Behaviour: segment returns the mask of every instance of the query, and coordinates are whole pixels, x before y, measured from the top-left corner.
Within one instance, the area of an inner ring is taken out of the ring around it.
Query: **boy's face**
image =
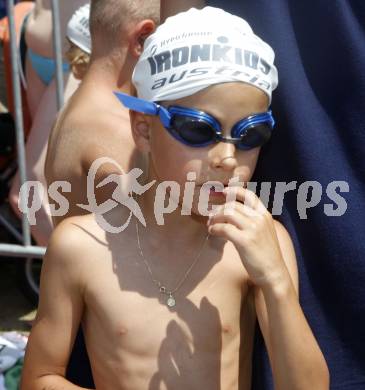
[[[254,171],[260,151],[259,147],[248,150],[239,150],[233,144],[220,142],[204,147],[191,147],[183,144],[171,136],[161,123],[159,118],[133,113],[133,126],[144,124],[146,131],[144,135],[139,133],[135,134],[137,144],[150,154],[149,179],[155,179],[159,182],[166,181],[176,181],[180,186],[180,196],[179,203],[181,204],[188,173],[194,172],[196,176],[196,184],[192,212],[198,214],[197,204],[201,187],[206,181],[218,181],[226,185],[234,176],[242,182],[250,181]],[[229,137],[231,133],[231,128],[240,120],[253,114],[266,112],[268,108],[268,97],[260,90],[248,84],[238,82],[214,85],[191,96],[174,101],[168,101],[162,105],[167,106],[179,106],[201,110],[215,117],[220,123],[224,137]],[[220,193],[209,191],[209,204],[223,204],[226,198]]]

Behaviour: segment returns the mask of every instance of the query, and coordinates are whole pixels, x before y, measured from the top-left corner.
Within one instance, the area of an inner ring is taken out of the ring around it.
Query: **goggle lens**
[[[241,137],[242,141],[237,145],[239,149],[249,149],[261,146],[268,142],[271,136],[272,130],[270,126],[267,122],[257,124],[246,129]]]
[[[174,137],[188,145],[195,147],[199,147],[211,144],[216,142],[217,138],[219,139],[215,130],[212,125],[200,119],[184,115],[174,114],[171,120],[171,126],[169,130]],[[239,149],[249,149],[264,145],[271,137],[272,128],[266,121],[249,127],[242,131],[241,142],[236,144]]]
[[[173,115],[171,123],[171,131],[180,138],[187,144],[194,146],[199,146],[211,143],[216,139],[216,134],[214,130],[211,125],[202,120],[182,115]]]
[[[235,144],[238,149],[249,149],[264,145],[270,138],[275,122],[270,111],[258,114],[254,114],[238,122],[231,130],[231,137],[222,137],[220,123],[213,117],[199,110],[183,107],[175,106],[165,107],[157,103],[135,97],[119,92],[115,92],[117,97],[125,107],[135,111],[150,115],[158,115],[164,127],[170,132],[173,137],[187,145],[194,147],[202,147],[217,142],[226,142]]]

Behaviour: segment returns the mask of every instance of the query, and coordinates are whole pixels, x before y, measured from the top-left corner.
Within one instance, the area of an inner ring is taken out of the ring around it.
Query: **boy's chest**
[[[85,293],[86,308],[85,317],[87,327],[95,327],[111,337],[118,346],[134,354],[157,356],[162,345],[174,352],[183,351],[199,351],[215,354],[222,350],[222,346],[235,339],[239,342],[241,304],[245,299],[246,292],[244,275],[241,267],[219,264],[204,272],[198,268],[181,286],[174,294],[175,306],[171,307],[167,305],[168,295],[160,293],[158,288],[142,264],[136,264],[121,271],[106,267],[93,274],[98,278],[90,285]],[[175,278],[179,283],[179,274]],[[173,290],[173,286],[167,286]]]

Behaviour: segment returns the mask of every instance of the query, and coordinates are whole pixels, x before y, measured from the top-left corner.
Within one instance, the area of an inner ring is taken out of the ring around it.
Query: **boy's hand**
[[[272,217],[260,200],[252,191],[244,188],[233,187],[229,187],[224,190],[226,195],[232,197],[236,192],[236,200],[227,202],[223,205],[217,207],[213,214],[208,221],[208,228],[211,235],[217,236],[228,239],[234,244],[240,255],[244,266],[248,273],[253,284],[260,287],[277,285],[281,281],[285,281],[289,275],[283,259],[275,229],[274,222]]]

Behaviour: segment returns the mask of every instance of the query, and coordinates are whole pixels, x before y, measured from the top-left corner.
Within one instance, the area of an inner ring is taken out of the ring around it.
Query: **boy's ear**
[[[130,112],[131,126],[133,138],[138,150],[143,153],[149,153],[150,149],[150,140],[151,122],[151,118],[141,113],[136,112],[131,110]]]
[[[129,36],[130,51],[133,56],[137,58],[142,54],[143,50],[144,43],[147,37],[154,32],[156,26],[155,22],[149,19],[147,19],[140,22],[134,27]]]

